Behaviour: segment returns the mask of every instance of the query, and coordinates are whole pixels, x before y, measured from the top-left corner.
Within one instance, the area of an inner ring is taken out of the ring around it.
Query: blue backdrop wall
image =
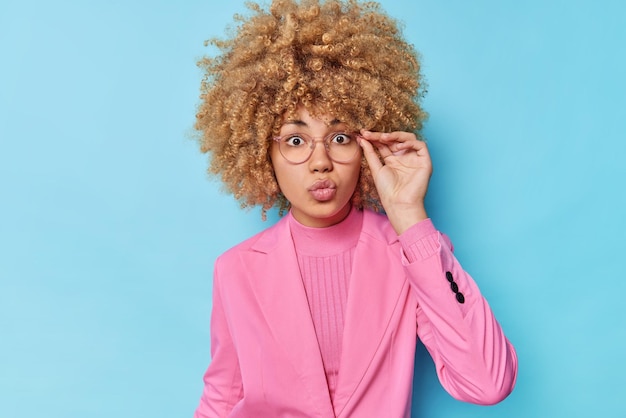
[[[206,160],[190,138],[201,75],[194,62],[204,53],[203,40],[221,34],[235,12],[244,12],[243,2],[187,1],[1,1],[0,6],[0,417],[190,417],[201,393],[201,377],[209,359],[209,328],[212,262],[220,252],[266,226],[256,210],[244,212],[205,175]],[[406,35],[422,54],[429,91],[424,103],[431,117],[425,129],[435,166],[427,207],[437,226],[453,238],[459,259],[476,279],[520,355],[519,379],[514,393],[500,405],[484,408],[457,402],[443,392],[423,349],[418,350],[414,402],[415,417],[625,417],[626,325],[623,303],[626,293],[623,270],[625,225],[626,81],[624,2],[606,0],[496,1],[382,1],[386,11],[404,22]]]

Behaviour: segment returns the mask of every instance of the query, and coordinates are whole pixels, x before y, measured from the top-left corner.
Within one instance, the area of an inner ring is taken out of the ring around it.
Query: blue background
[[[0,11],[0,417],[190,417],[200,397],[202,375],[209,360],[209,326],[212,262],[220,252],[270,224],[261,222],[258,210],[244,211],[205,174],[206,160],[190,137],[201,75],[194,62],[206,52],[203,40],[222,33],[235,12],[244,12],[243,2],[183,1],[1,1]],[[435,167],[427,204],[436,225],[453,239],[459,259],[476,279],[519,354],[519,380],[513,395],[496,407],[479,407],[454,401],[440,387],[422,347],[418,352],[413,415],[421,417],[625,417],[626,325],[623,305],[626,293],[623,270],[625,225],[626,77],[624,3],[617,1],[386,1],[382,2],[388,12],[404,21],[406,35],[422,54],[429,92],[423,104],[431,115],[426,130]]]

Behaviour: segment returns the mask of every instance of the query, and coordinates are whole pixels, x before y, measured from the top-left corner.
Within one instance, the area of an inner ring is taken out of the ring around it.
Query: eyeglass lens
[[[302,163],[309,159],[314,150],[316,141],[310,135],[297,133],[286,135],[278,139],[279,145],[279,149],[284,158],[293,163]],[[353,159],[358,150],[358,145],[355,134],[343,132],[334,132],[323,138],[323,143],[330,158],[336,162],[347,162]]]

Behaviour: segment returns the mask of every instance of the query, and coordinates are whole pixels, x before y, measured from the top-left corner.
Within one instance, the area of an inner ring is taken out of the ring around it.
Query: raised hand
[[[359,141],[373,176],[374,181],[384,209],[394,229],[400,234],[416,223],[428,217],[424,207],[424,202],[432,170],[432,165],[427,146],[423,141],[417,140],[415,134],[408,132],[398,132],[384,133],[361,130]]]

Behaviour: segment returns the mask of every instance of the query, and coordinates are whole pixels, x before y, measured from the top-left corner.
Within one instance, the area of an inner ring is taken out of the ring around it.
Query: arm
[[[217,261],[214,275],[213,304],[211,319],[211,362],[204,376],[204,388],[200,403],[193,418],[211,418],[226,417],[233,407],[243,397],[243,387],[236,350],[228,326],[228,321],[225,313],[218,279],[217,266]]]
[[[417,333],[433,358],[440,382],[453,397],[466,402],[487,405],[499,402],[509,395],[515,385],[517,370],[517,357],[514,349],[503,333],[487,302],[482,296],[476,284],[468,273],[464,271],[452,253],[452,247],[446,237],[436,231],[430,220],[425,220],[406,231],[399,237],[406,256],[404,261],[412,287],[418,297],[417,322]]]
[[[425,143],[416,139],[414,134],[406,132],[383,133],[362,131],[359,142],[362,147],[383,206],[394,229],[399,236],[404,252],[407,273],[418,300],[417,317],[418,333],[434,360],[441,383],[451,395],[461,400],[481,404],[491,404],[499,402],[510,393],[515,383],[517,370],[517,359],[514,349],[504,335],[492,312],[472,278],[462,268],[452,253],[452,246],[434,227],[428,218],[424,207],[424,201],[433,166]]]

